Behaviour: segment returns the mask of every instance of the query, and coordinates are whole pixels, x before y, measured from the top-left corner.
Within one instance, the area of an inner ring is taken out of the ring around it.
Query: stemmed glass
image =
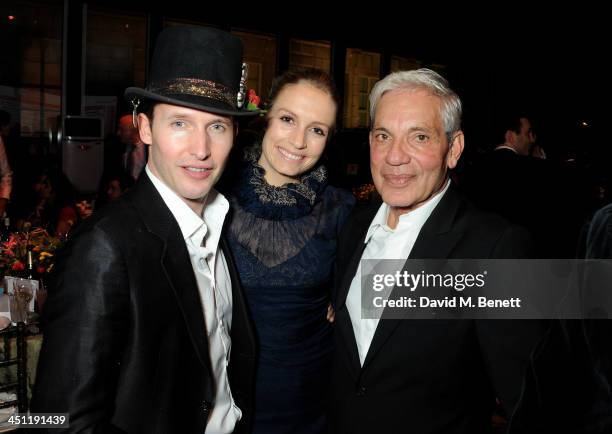
[[[12,294],[9,294],[9,298],[11,319],[14,323],[22,322],[27,323],[28,317],[29,304],[33,297],[32,285],[30,281],[25,279],[19,279],[14,281]]]

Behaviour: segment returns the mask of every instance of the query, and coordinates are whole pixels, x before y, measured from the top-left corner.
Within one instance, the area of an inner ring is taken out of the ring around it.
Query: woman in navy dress
[[[337,93],[329,75],[313,68],[286,73],[275,80],[271,93],[265,135],[261,141],[246,149],[242,169],[231,190],[228,238],[240,275],[256,330],[260,348],[257,372],[255,410],[253,434],[317,434],[327,432],[325,406],[331,339],[330,287],[338,233],[354,203],[353,197],[347,192],[327,185],[327,171],[319,160],[334,129],[338,105]]]

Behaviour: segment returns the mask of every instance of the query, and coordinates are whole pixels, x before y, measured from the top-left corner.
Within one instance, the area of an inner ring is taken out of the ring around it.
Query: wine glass
[[[31,281],[19,279],[13,283],[13,292],[10,296],[9,300],[10,306],[11,320],[16,323],[22,322],[27,323],[28,317],[29,304],[33,297],[33,293]]]
[[[45,301],[46,301],[47,295],[47,291],[44,284],[42,277],[39,281],[39,287],[37,291],[36,292],[36,306],[37,310],[36,310],[39,315],[42,313],[43,306]]]

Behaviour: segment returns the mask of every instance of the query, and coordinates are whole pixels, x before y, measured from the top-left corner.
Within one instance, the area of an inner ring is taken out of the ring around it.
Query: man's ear
[[[148,145],[152,145],[152,131],[151,127],[152,127],[151,123],[148,117],[143,113],[139,113],[137,118],[138,120],[138,129],[140,137],[140,140],[144,143]]]
[[[447,156],[447,168],[451,169],[455,168],[457,164],[464,149],[464,134],[462,131],[454,132]]]
[[[505,137],[505,143],[512,144],[514,143],[516,133],[510,130],[507,130],[504,137]]]

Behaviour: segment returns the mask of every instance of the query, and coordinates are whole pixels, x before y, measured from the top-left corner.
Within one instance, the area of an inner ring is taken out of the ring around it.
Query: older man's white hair
[[[386,92],[399,89],[414,90],[424,90],[441,99],[441,116],[443,123],[445,132],[450,142],[454,133],[460,130],[461,126],[462,104],[460,99],[456,93],[448,87],[448,81],[436,72],[426,68],[422,68],[417,70],[401,71],[392,73],[376,83],[370,94],[370,117],[374,123],[377,104]]]

